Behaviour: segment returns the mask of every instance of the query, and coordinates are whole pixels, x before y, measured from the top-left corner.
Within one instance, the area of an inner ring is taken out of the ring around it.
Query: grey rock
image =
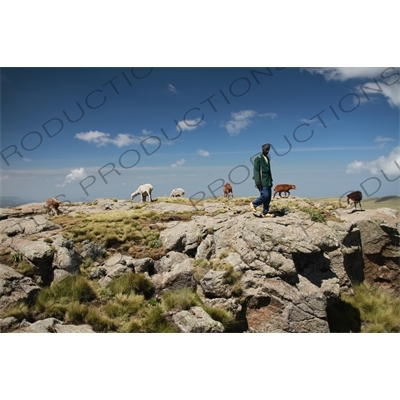
[[[195,291],[196,287],[196,283],[193,276],[191,260],[187,259],[179,264],[174,265],[171,271],[161,274],[156,274],[150,277],[153,283],[156,295],[159,296],[166,291],[173,291],[185,288]]]
[[[91,260],[95,261],[100,258],[103,257],[106,252],[106,250],[102,244],[100,244],[87,240],[85,240],[82,244],[82,249],[81,256],[83,259],[88,258],[93,259]]]
[[[95,333],[91,327],[87,324],[83,325],[64,325],[62,321],[54,318],[46,318],[48,319],[41,320],[31,323],[26,322],[21,324],[20,328],[16,329],[13,333]]]
[[[180,332],[185,333],[220,333],[224,332],[224,326],[219,322],[214,320],[200,307],[192,307],[188,310],[184,310],[172,315],[171,319],[173,323]]]
[[[40,288],[31,278],[23,276],[12,268],[2,264],[0,264],[0,309],[17,304],[23,301],[31,301],[40,290]]]
[[[61,236],[57,236],[53,242],[53,246],[55,249],[55,256],[53,260],[53,267],[63,270],[73,275],[77,275],[79,272],[79,267],[83,260],[81,256],[75,251],[73,241],[65,238]]]
[[[18,324],[18,320],[16,318],[12,317],[8,317],[0,319],[0,333],[9,331],[12,327]]]

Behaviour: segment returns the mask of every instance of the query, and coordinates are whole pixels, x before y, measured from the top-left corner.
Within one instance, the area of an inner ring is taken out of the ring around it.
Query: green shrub
[[[83,270],[88,269],[94,266],[94,262],[92,258],[88,257],[84,259],[80,266],[81,270],[82,268]]]
[[[90,283],[86,278],[81,275],[75,276],[70,276],[63,279],[57,282],[52,285],[50,290],[54,299],[64,304],[68,304],[73,301],[84,302],[88,302],[96,298],[96,294]]]
[[[141,310],[146,307],[145,299],[143,295],[129,294],[130,295],[122,294],[117,294],[113,300],[108,302],[104,308],[104,311],[107,316],[111,318],[121,318],[126,319],[137,314]]]
[[[140,331],[147,333],[175,333],[176,329],[168,323],[163,314],[163,310],[160,306],[156,306],[148,309],[148,313],[141,321],[141,326]]]
[[[230,312],[220,308],[206,307],[203,309],[209,314],[212,319],[219,322],[224,326],[225,330],[225,332],[233,332],[237,323],[233,314]]]
[[[363,332],[365,333],[400,332],[400,299],[384,289],[375,287],[365,282],[354,286],[354,296],[344,296],[339,303],[331,306],[327,309],[329,327],[331,332]]]
[[[137,274],[130,272],[114,279],[107,288],[115,295],[118,294],[133,294],[142,295],[146,298],[150,298],[154,292],[154,286],[151,280],[149,280],[145,274]]]
[[[23,257],[23,254],[20,252],[14,252],[10,257],[10,261],[14,263],[16,263],[22,261]]]
[[[117,330],[117,326],[112,319],[108,318],[107,316],[103,316],[95,307],[89,306],[85,318],[86,323],[92,327],[94,331],[99,332],[108,332]]]
[[[21,303],[14,304],[7,307],[1,310],[0,311],[0,318],[13,317],[17,319],[19,321],[21,321],[28,318],[29,313],[28,306],[23,302],[19,302]]]
[[[164,309],[168,311],[172,309],[177,310],[187,310],[191,307],[196,306],[202,306],[202,303],[198,295],[189,289],[184,288],[174,291],[168,291],[163,294],[161,303]]]
[[[20,262],[19,263],[15,269],[18,272],[25,276],[29,277],[33,277],[34,275],[34,267],[28,262],[24,260]]]
[[[360,311],[362,323],[362,332],[400,332],[400,298],[394,296],[389,292],[383,289],[375,287],[365,282],[354,287],[355,296],[346,296],[345,301],[349,302],[353,307],[357,307]]]
[[[89,282],[85,277],[79,275],[77,276],[71,276],[55,283],[50,287],[42,289],[36,297],[35,305],[35,309],[46,317],[52,317],[62,319],[68,310],[68,308],[72,303],[76,302],[80,303],[89,302],[96,298],[96,294]]]
[[[77,301],[75,301],[67,306],[66,308],[65,319],[66,322],[74,324],[84,323],[86,319],[86,316],[88,312],[88,307],[86,304],[82,304]]]
[[[301,211],[308,213],[310,216],[312,221],[317,222],[323,223],[326,221],[325,217],[321,211],[320,210],[304,207],[300,209],[302,210]]]

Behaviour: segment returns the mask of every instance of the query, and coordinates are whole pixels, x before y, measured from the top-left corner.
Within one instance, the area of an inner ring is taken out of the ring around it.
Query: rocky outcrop
[[[372,211],[366,211],[362,213],[350,214],[341,213],[341,217],[346,220],[351,221],[359,232],[358,244],[361,249],[361,261],[355,262],[356,265],[363,264],[355,268],[359,281],[364,279],[369,282],[382,287],[390,291],[397,296],[400,296],[400,238],[399,233],[400,221],[396,210],[385,208]]]
[[[14,333],[95,333],[91,327],[87,324],[78,326],[74,325],[67,325],[62,322],[54,318],[46,318],[48,319],[38,321],[33,323],[30,323],[26,321],[22,322],[17,329],[12,332]]]
[[[78,250],[73,241],[63,237],[62,230],[36,207],[24,207],[13,213],[0,210],[1,249],[19,253],[34,269],[33,279],[22,276],[10,267],[0,268],[0,307],[34,296],[41,287],[69,275],[79,274],[82,262],[89,257],[94,263],[89,276],[105,289],[115,278],[127,273],[143,273],[153,282],[155,299],[160,299],[165,292],[187,288],[196,293],[205,306],[221,308],[231,313],[237,321],[238,331],[257,332],[329,332],[327,308],[339,300],[342,294],[353,294],[353,284],[366,280],[390,290],[400,297],[399,234],[399,217],[397,211],[390,209],[370,210],[348,214],[347,210],[330,208],[332,218],[324,223],[312,221],[311,215],[297,209],[287,208],[274,219],[256,219],[247,207],[224,202],[205,202],[195,208],[187,204],[175,204],[158,202],[141,205],[145,210],[170,213],[192,212],[191,219],[185,220],[165,219],[154,224],[160,232],[160,240],[165,249],[165,255],[155,261],[151,257],[135,258],[121,252],[115,252],[110,256],[101,244],[85,240]],[[183,310],[169,311],[165,316],[178,332],[224,332],[223,324],[212,319],[200,306]],[[89,204],[70,205],[64,212],[75,216],[82,212],[91,213],[109,210],[131,210],[135,204],[129,201],[100,200]],[[91,330],[87,327],[73,328],[56,321],[46,321],[46,323],[21,326],[20,331],[72,331],[76,329]],[[15,323],[10,319],[0,321],[3,327]]]
[[[10,267],[2,264],[0,264],[0,310],[9,306],[15,305],[23,301],[30,302],[41,289],[31,278],[25,277]]]

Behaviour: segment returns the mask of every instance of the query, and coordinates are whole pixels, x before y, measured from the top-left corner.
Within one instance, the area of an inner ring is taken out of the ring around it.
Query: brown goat
[[[228,198],[233,197],[233,190],[232,185],[228,182],[226,183],[225,184],[223,188],[224,196],[224,197],[230,199]]]
[[[285,193],[284,199],[290,196],[290,190],[294,189],[295,191],[296,189],[296,185],[290,184],[277,184],[274,189],[274,193],[273,198],[275,198],[276,194],[279,193],[279,197],[282,197],[282,192]],[[286,197],[286,193],[288,194]]]
[[[347,201],[348,205],[347,208],[354,204],[354,209],[348,212],[349,213],[350,213],[356,210],[356,206],[358,203],[360,207],[360,211],[363,211],[361,206],[362,194],[360,191],[356,191],[349,193],[347,196]]]
[[[54,198],[48,198],[45,203],[46,212],[48,213],[52,212],[52,213],[57,215],[61,213],[61,210],[59,210],[60,203]]]

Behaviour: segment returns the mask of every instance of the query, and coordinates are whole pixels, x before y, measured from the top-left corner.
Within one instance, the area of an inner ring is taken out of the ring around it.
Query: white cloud
[[[110,134],[97,131],[88,131],[90,132],[85,132],[77,133],[74,137],[89,143],[94,143],[99,146],[103,146],[104,145],[110,141]]]
[[[378,91],[367,91],[369,99],[374,95],[383,94],[392,108],[400,108],[400,88],[399,90],[400,81],[396,81],[399,72],[398,68],[388,70],[387,68],[379,67],[340,67],[338,68],[305,68],[310,74],[322,74],[327,81],[339,81],[343,82],[352,79],[368,79],[375,78],[379,82],[379,88],[376,83],[371,81],[363,83],[362,86],[369,87],[376,89]],[[359,93],[363,93],[359,87],[356,89]]]
[[[177,125],[177,131],[181,131],[179,130],[186,131],[184,130],[190,131],[196,129],[204,124],[204,121],[201,120],[201,118],[197,118],[193,120],[183,120],[178,122],[179,128]]]
[[[142,129],[142,133],[145,135],[149,135],[153,133],[153,132],[146,129]]]
[[[116,138],[110,140],[110,142],[118,147],[122,147],[127,146],[133,143],[135,143],[137,142],[137,138],[131,135],[127,134],[118,134],[116,137]]]
[[[266,117],[272,119],[272,120],[276,118],[277,116],[277,114],[273,112],[266,112],[268,113],[259,114],[260,117]]]
[[[384,142],[393,141],[396,139],[384,137],[379,136],[373,141],[378,142]]]
[[[132,144],[140,144],[145,139],[147,144],[160,144],[157,140],[149,138],[148,136],[136,136],[131,134],[123,133],[119,133],[116,137],[112,138],[110,134],[102,132],[96,131],[91,131],[87,132],[82,132],[75,135],[75,138],[86,142],[95,144],[98,147],[104,146],[108,144],[112,144],[118,147],[128,146]],[[142,130],[142,133],[148,135],[151,131]]]
[[[10,175],[2,175],[4,176],[0,176],[0,181],[10,178]]]
[[[380,85],[381,89],[382,87],[383,94],[387,99],[388,103],[394,108],[400,108],[400,91],[399,82],[392,86]]]
[[[238,112],[231,112],[231,120],[225,123],[221,124],[222,127],[225,127],[230,135],[233,136],[238,134],[249,125],[252,123],[252,119],[258,114],[253,110],[243,110]]]
[[[186,160],[185,159],[181,159],[179,160],[175,163],[170,166],[173,168],[174,168],[178,166],[180,166],[184,164],[185,164]]]
[[[198,149],[197,152],[200,156],[205,157],[209,157],[210,154],[209,151],[204,150],[200,149]]]
[[[368,171],[373,174],[378,174],[381,170],[388,176],[392,176],[399,175],[400,171],[400,146],[395,147],[387,157],[383,156],[371,161],[360,161],[356,160],[351,163],[347,165],[346,173],[353,174],[360,173],[364,171]]]
[[[76,180],[81,179],[83,179],[88,175],[82,166],[81,168],[79,168],[71,170],[71,173],[67,175],[63,183],[55,186],[59,187],[64,187],[68,184]]]
[[[168,89],[170,92],[177,93],[178,93],[177,89],[171,84],[168,85]]]
[[[328,67],[322,68],[304,68],[312,74],[319,74],[323,75],[326,80],[329,81],[333,80],[338,81],[345,81],[351,79],[361,79],[377,77],[385,70],[385,68],[379,67],[337,67],[332,68]]]
[[[298,121],[306,124],[311,124],[319,121],[317,120],[319,119],[310,119],[312,120],[304,118],[302,119],[301,119]]]

